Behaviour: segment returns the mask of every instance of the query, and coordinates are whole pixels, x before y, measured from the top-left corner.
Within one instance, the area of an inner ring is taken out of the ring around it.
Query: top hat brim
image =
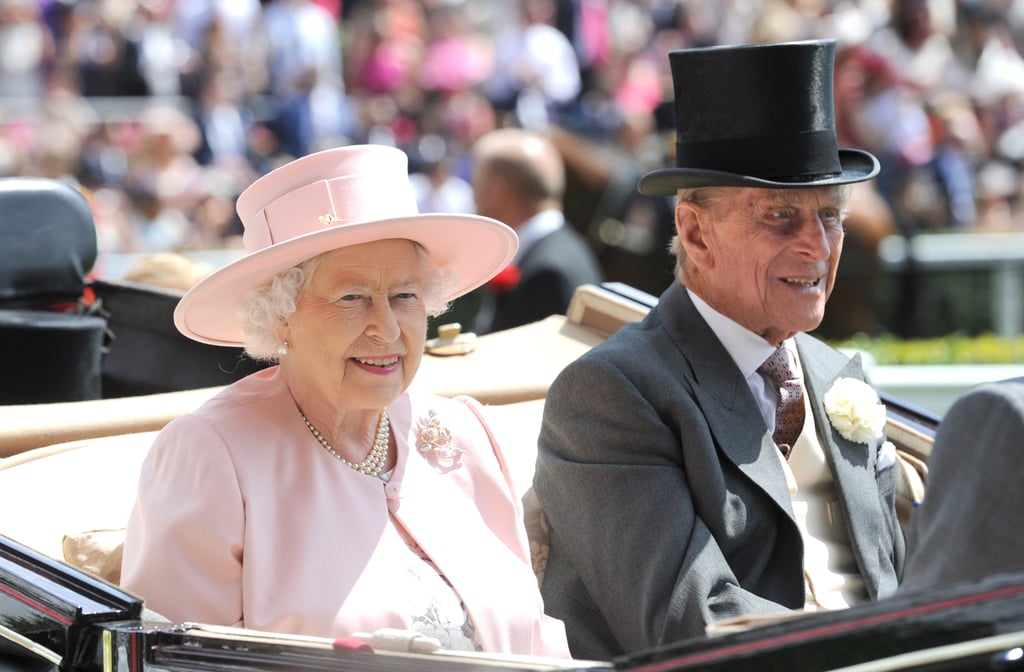
[[[457,279],[445,298],[449,301],[482,285],[510,263],[518,247],[518,237],[512,229],[497,220],[476,215],[444,214],[419,214],[336,226],[296,237],[253,252],[230,263],[206,277],[188,291],[179,302],[174,313],[174,324],[181,333],[194,340],[220,346],[244,346],[244,339],[237,311],[247,293],[277,274],[323,253],[344,247],[389,239],[408,239],[420,244],[433,262],[452,274]]]
[[[782,181],[722,171],[694,168],[664,168],[651,171],[641,177],[637,186],[639,193],[651,196],[664,196],[675,195],[678,189],[724,186],[729,187],[747,187],[773,189],[811,188],[833,186],[861,182],[874,178],[880,172],[880,164],[877,158],[869,152],[855,149],[840,149],[838,153],[842,169],[840,173],[815,179],[796,181]]]

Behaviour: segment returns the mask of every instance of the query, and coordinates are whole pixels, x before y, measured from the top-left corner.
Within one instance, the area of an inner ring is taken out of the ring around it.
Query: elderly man
[[[780,614],[844,607],[894,594],[904,559],[905,543],[894,507],[895,449],[884,437],[884,410],[859,364],[807,334],[821,322],[840,258],[849,185],[875,177],[879,162],[867,152],[837,148],[832,93],[834,42],[808,42],[683,50],[669,53],[675,91],[677,138],[676,166],[646,173],[638,184],[642,194],[676,194],[674,247],[678,277],[642,323],[628,325],[565,369],[548,391],[534,487],[549,521],[551,546],[542,589],[548,612],[565,621],[574,656],[600,660]]]

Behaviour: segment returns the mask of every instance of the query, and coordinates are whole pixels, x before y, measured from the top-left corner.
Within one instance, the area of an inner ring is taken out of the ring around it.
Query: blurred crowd
[[[1024,153],[1024,0],[443,0],[0,0],[0,176],[33,175],[69,180],[87,194],[96,216],[101,252],[183,250],[235,245],[240,231],[233,199],[257,176],[293,157],[340,143],[390,143],[408,152],[423,210],[473,211],[467,153],[476,138],[495,127],[519,126],[548,133],[561,149],[570,173],[565,216],[595,245],[609,280],[623,279],[655,293],[664,269],[648,281],[638,260],[662,259],[671,224],[669,205],[635,195],[636,176],[672,161],[673,125],[667,51],[681,47],[828,37],[838,41],[835,93],[842,144],[871,150],[885,167],[862,211],[881,208],[886,214],[862,224],[870,240],[887,231],[1024,229],[1019,199]]]

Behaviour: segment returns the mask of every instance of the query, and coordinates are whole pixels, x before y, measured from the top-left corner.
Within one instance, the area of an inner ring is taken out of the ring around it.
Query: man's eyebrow
[[[791,190],[777,190],[765,199],[765,205],[770,208],[775,207],[796,207],[810,204],[811,202],[802,199],[800,195]],[[833,207],[838,208],[842,207],[843,201],[840,193],[819,192],[816,205],[819,209],[824,208]]]
[[[799,204],[800,200],[788,192],[774,193],[761,201],[761,206],[765,209],[770,210],[782,207],[793,207]]]

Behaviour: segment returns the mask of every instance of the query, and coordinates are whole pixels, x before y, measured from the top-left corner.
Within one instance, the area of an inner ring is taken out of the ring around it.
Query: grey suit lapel
[[[874,597],[879,589],[879,583],[888,573],[879,570],[878,540],[884,538],[883,523],[886,514],[882,511],[874,469],[874,457],[878,446],[852,442],[843,438],[832,426],[824,406],[824,395],[835,381],[843,377],[866,380],[859,355],[848,358],[810,336],[798,335],[797,345],[806,385],[819,435],[833,474],[839,500],[844,513],[853,548],[869,591]]]
[[[689,365],[694,380],[693,393],[723,454],[767,494],[794,520],[790,495],[783,470],[775,453],[776,447],[747,384],[731,357],[699,313],[682,285],[675,283],[661,298],[658,309],[663,311],[665,328]]]
[[[693,380],[693,394],[703,410],[721,453],[770,496],[790,518],[794,519],[787,483],[771,437],[745,381],[729,355],[700,315],[682,286],[677,283],[662,295],[658,309],[663,317],[663,325],[689,369]],[[859,356],[851,359],[811,336],[799,334],[796,340],[810,402],[823,447],[834,476],[838,496],[848,528],[853,549],[870,596],[891,592],[896,587],[879,585],[896,578],[880,567],[881,558],[877,551],[879,540],[885,537],[882,527],[885,520],[874,472],[874,457],[877,447],[853,443],[842,438],[833,428],[824,408],[823,396],[834,381],[842,377],[865,379]]]

